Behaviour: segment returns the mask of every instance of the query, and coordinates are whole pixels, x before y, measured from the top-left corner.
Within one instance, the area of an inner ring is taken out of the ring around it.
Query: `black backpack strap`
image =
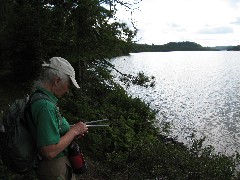
[[[31,123],[30,121],[31,126],[30,124],[31,128],[33,125],[34,127],[33,120],[31,109],[31,105],[35,102],[42,99],[45,99],[53,103],[54,103],[52,99],[46,94],[42,91],[40,90],[36,90],[29,98],[29,100],[26,107],[25,113],[29,115]],[[55,105],[57,111],[57,115],[59,120],[59,128],[60,126],[59,130],[61,130],[62,122],[62,117],[59,111],[59,108]]]
[[[30,97],[29,99],[30,105],[37,101],[37,100],[44,99],[48,100],[53,103],[54,101],[46,94],[42,91],[40,90],[36,90]]]
[[[25,118],[27,114],[29,116],[31,121],[33,120],[31,109],[31,105],[35,102],[42,99],[45,99],[50,101],[53,102],[49,97],[49,96],[43,93],[42,91],[38,90],[36,91],[32,94],[29,96],[29,99],[26,106],[25,113]]]
[[[27,98],[27,103],[25,107],[24,114],[24,122],[23,122],[28,129],[31,133],[31,134],[34,138],[35,140],[36,138],[36,127],[33,121],[33,118],[31,109],[31,105],[38,100],[43,99],[47,99],[45,98],[50,99],[46,96],[48,95],[45,95],[41,93],[42,94],[38,93],[36,96],[35,91],[34,93],[27,97],[26,100]]]

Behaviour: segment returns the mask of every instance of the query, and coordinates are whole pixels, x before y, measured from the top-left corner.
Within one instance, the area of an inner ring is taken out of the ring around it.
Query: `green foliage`
[[[153,76],[150,77],[145,75],[144,72],[138,72],[136,76],[129,74],[124,74],[120,72],[117,69],[117,71],[120,75],[119,79],[127,88],[132,85],[136,85],[148,88],[151,87],[152,89],[155,85],[155,77]]]
[[[0,58],[4,68],[9,67],[16,77],[16,80],[24,82],[35,77],[37,71],[40,66],[41,61],[46,60],[53,56],[60,56],[80,65],[79,71],[85,68],[82,64],[88,65],[104,63],[103,59],[130,53],[131,47],[131,42],[136,33],[128,28],[126,24],[117,22],[114,16],[116,9],[114,8],[117,3],[121,3],[121,1],[84,0],[64,1],[15,1],[12,0],[8,1],[1,1],[1,9],[4,13],[1,14],[0,42]],[[108,10],[104,4],[111,6]],[[23,71],[23,69],[28,69],[28,71]]]
[[[155,85],[155,80],[154,82],[155,77],[153,76],[149,78],[149,77],[144,74],[144,72],[139,72],[136,78],[133,79],[132,83],[138,85],[143,86],[147,88],[148,87],[154,87]]]
[[[240,45],[236,46],[233,46],[228,48],[228,51],[240,51]]]
[[[197,43],[191,42],[185,41],[187,42],[170,42],[166,44],[162,45],[156,45],[138,44],[133,44],[133,52],[158,52],[175,51],[204,51],[217,50],[215,49],[210,48],[206,47],[203,47]]]
[[[214,154],[213,148],[209,147],[203,148],[202,145],[205,139],[194,140],[193,146],[189,148],[174,140],[167,140],[164,136],[159,135],[160,129],[165,132],[168,125],[158,128],[154,127],[155,119],[155,112],[146,104],[137,98],[133,98],[125,93],[122,87],[111,81],[107,83],[96,86],[96,79],[92,75],[92,79],[95,79],[94,83],[85,84],[80,93],[76,91],[72,92],[78,101],[72,101],[70,106],[67,99],[63,101],[63,108],[71,115],[76,114],[76,116],[71,118],[77,121],[81,119],[87,121],[105,118],[109,119],[110,128],[90,128],[88,134],[80,143],[84,153],[86,155],[92,159],[90,168],[88,173],[88,177],[96,176],[99,179],[192,179],[233,179],[235,176],[235,168],[237,161],[234,157],[228,157],[224,155],[218,155]]]

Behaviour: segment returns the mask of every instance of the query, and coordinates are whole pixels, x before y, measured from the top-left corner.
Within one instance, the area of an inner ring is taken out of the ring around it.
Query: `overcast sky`
[[[143,0],[139,5],[139,10],[134,11],[133,17],[136,22],[136,26],[139,30],[137,38],[138,43],[142,43],[160,45],[170,42],[177,42],[188,41],[195,42],[203,46],[219,46],[240,45],[240,0]],[[118,17],[122,19],[125,22],[129,22],[130,14],[123,9],[119,11]]]

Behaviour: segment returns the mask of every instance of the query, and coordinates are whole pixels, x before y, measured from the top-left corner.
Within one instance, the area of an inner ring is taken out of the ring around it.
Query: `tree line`
[[[136,35],[136,30],[130,30],[126,24],[115,21],[116,4],[129,5],[123,1],[105,0],[61,0],[57,1],[41,0],[26,0],[11,0],[7,1],[1,0],[0,13],[0,54],[1,70],[7,69],[12,71],[19,81],[24,81],[33,75],[38,69],[40,63],[44,60],[46,60],[53,56],[59,56],[64,57],[71,62],[79,65],[80,70],[84,70],[88,66],[95,64],[105,64],[103,59],[130,53],[132,38]],[[23,71],[23,69],[28,69],[28,71]]]
[[[228,51],[240,51],[240,45],[236,45],[238,46],[232,46],[228,48]]]
[[[187,41],[185,42],[170,42],[166,44],[162,45],[157,45],[151,44],[153,45],[141,44],[134,44],[133,47],[133,52],[160,52],[177,51],[206,51],[217,50],[209,47],[202,47],[201,45],[194,42],[191,42]]]
[[[236,46],[224,46],[208,47],[204,47],[194,42],[184,41],[186,42],[170,42],[166,44],[162,45],[156,45],[152,44],[152,45],[145,44],[141,44],[133,43],[132,48],[133,46],[133,48],[132,52],[136,53],[141,52],[160,52],[179,51],[219,51],[223,50],[232,51],[239,51],[240,49],[240,45]]]

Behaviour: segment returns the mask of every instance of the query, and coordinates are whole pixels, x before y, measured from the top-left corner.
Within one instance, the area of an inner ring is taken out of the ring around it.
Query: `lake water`
[[[216,152],[231,154],[235,153],[236,151],[240,152],[240,52],[221,51],[199,52],[165,52],[143,53],[134,53],[129,56],[124,56],[112,59],[111,62],[115,65],[117,69],[124,73],[136,74],[141,71],[150,76],[155,76],[156,84],[154,88],[147,88],[134,86],[127,89],[128,93],[135,97],[139,97],[150,104],[152,108],[159,110],[158,118],[160,123],[163,121],[171,123],[171,135],[175,137],[186,144],[191,144],[191,137],[193,132],[197,140],[206,136],[204,146],[211,145],[215,148]],[[163,113],[166,118],[162,118]]]

